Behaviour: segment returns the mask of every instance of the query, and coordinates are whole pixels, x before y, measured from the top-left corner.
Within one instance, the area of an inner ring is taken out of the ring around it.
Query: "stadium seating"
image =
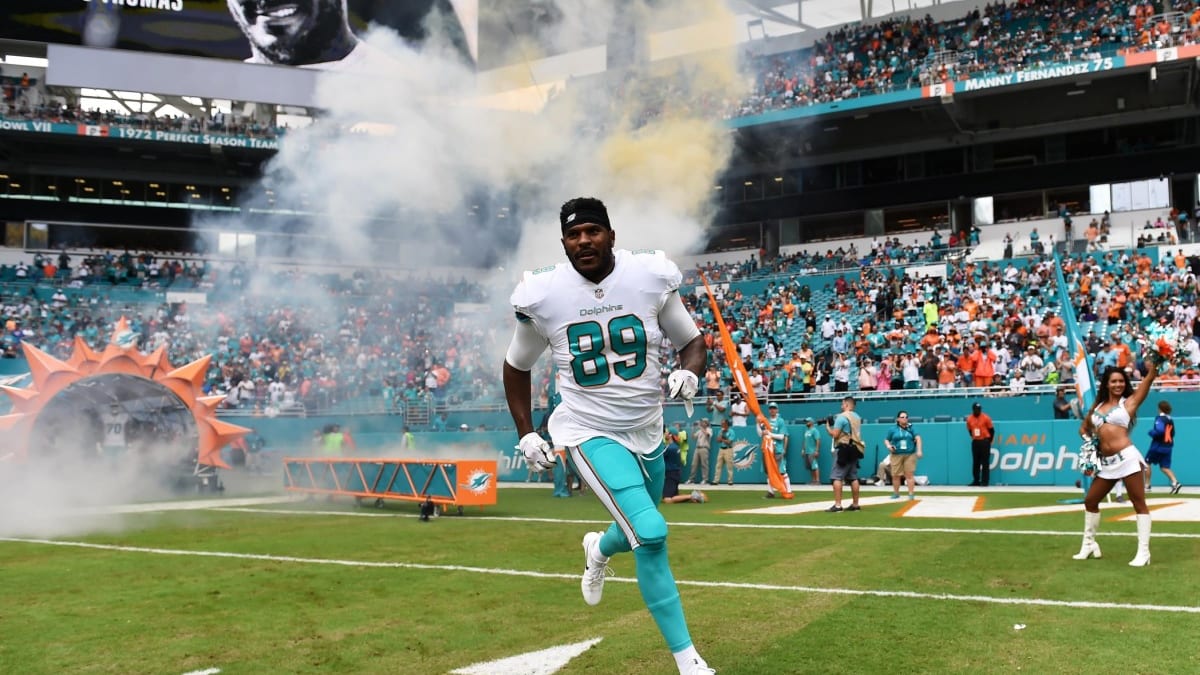
[[[847,99],[974,76],[1034,69],[1055,63],[1087,61],[1110,57],[1122,50],[1146,50],[1200,42],[1200,25],[1192,19],[1200,4],[1190,1],[1171,2],[1170,10],[1158,15],[1152,3],[1117,0],[1101,3],[1080,3],[1067,0],[1051,0],[1042,2],[988,3],[981,12],[978,7],[958,20],[936,23],[930,18],[889,18],[871,23],[851,24],[828,33],[809,48],[750,58],[749,69],[757,74],[754,92],[725,111],[725,117],[738,117]]]
[[[484,409],[502,404],[502,389],[491,361],[508,335],[495,329],[498,317],[454,315],[454,302],[484,302],[484,289],[472,282],[401,281],[365,272],[352,275],[261,271],[253,284],[245,267],[228,263],[195,265],[172,261],[155,280],[136,270],[115,284],[107,270],[120,266],[116,256],[75,256],[101,273],[79,276],[72,269],[54,270],[51,278],[29,264],[25,277],[18,280],[14,265],[0,266],[0,347],[12,357],[23,340],[65,359],[77,334],[96,347],[107,339],[117,318],[128,317],[146,349],[169,342],[171,361],[181,363],[214,353],[205,391],[227,394],[229,408],[246,412],[293,408],[351,413],[378,412],[412,413],[421,425],[434,423],[438,406],[464,405]],[[905,354],[947,356],[954,365],[953,388],[973,385],[961,370],[963,346],[975,337],[988,340],[1004,359],[990,394],[1007,393],[1025,347],[1032,345],[1043,359],[1042,381],[1066,383],[1074,376],[1060,344],[1040,324],[1061,306],[1051,264],[1042,258],[1022,256],[998,263],[946,258],[932,249],[922,263],[938,260],[945,277],[906,279],[901,258],[879,253],[860,256],[853,268],[828,270],[825,256],[800,252],[765,266],[752,262],[702,265],[723,294],[718,303],[737,344],[749,339],[748,367],[762,371],[768,396],[785,399],[802,391],[796,354],[810,354],[813,363],[829,370],[834,344],[823,325],[826,317],[847,331],[846,390],[857,391],[861,359],[899,371],[898,358]],[[1160,335],[1192,334],[1189,304],[1196,298],[1186,285],[1187,273],[1165,246],[1067,255],[1063,271],[1082,334],[1095,354],[1117,334],[1137,354]],[[1191,353],[1180,353],[1166,374],[1166,383],[1181,388],[1200,386]],[[714,320],[706,298],[689,286],[683,294],[698,323],[712,330]],[[184,289],[201,292],[207,304],[168,302],[166,294]],[[542,404],[550,381],[549,363],[542,362],[533,379]],[[929,298],[938,303],[936,332],[928,334],[923,303]],[[1126,308],[1107,318],[1112,299],[1129,296]],[[890,378],[880,378],[878,396],[895,387]],[[722,387],[731,386],[730,372],[722,369]],[[673,355],[667,352],[660,366],[666,371]],[[876,259],[899,263],[889,267],[872,264]],[[276,379],[285,389],[270,389]]]

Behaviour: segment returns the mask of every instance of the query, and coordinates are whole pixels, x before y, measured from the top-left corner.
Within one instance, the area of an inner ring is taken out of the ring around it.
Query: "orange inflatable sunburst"
[[[99,354],[76,335],[72,357],[63,362],[28,344],[21,345],[30,367],[33,382],[29,388],[0,387],[12,399],[13,414],[0,416],[0,431],[6,440],[6,448],[16,460],[27,458],[29,440],[38,416],[44,406],[56,395],[72,384],[92,376],[112,374],[130,375],[144,378],[167,388],[189,407],[198,431],[198,462],[203,465],[230,468],[221,458],[220,451],[225,445],[249,433],[250,429],[220,421],[214,413],[224,396],[203,396],[201,388],[211,360],[209,355],[177,369],[167,361],[165,346],[147,354],[137,350],[127,320],[123,317],[117,324],[109,343]]]

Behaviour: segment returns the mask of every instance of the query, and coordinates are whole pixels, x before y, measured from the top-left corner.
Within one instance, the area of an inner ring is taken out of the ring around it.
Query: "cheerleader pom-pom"
[[[1160,366],[1171,361],[1174,357],[1176,353],[1176,346],[1165,338],[1160,338],[1153,344],[1148,356],[1156,365]]]

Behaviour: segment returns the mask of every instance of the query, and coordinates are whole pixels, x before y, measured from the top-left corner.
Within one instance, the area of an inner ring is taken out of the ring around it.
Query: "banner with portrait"
[[[466,61],[474,65],[478,51],[478,0],[5,0],[0,5],[0,39],[109,48],[331,70],[352,69],[369,57],[361,38],[371,26],[387,26],[415,47],[424,44],[433,36],[451,47]]]

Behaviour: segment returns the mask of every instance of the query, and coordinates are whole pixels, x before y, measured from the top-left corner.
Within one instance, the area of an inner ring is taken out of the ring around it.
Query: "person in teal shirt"
[[[787,373],[783,365],[777,365],[771,374],[771,379],[769,391],[772,396],[782,395],[787,393],[788,377]]]
[[[774,449],[773,453],[778,470],[784,484],[783,499],[792,499],[793,495],[789,478],[786,458],[787,452],[787,441],[788,437],[786,421],[780,416],[778,406],[775,402],[768,405],[768,419],[769,429],[765,429],[760,426],[760,435],[768,433],[774,441]],[[774,489],[768,484],[767,498],[772,498],[776,496]]]
[[[803,434],[802,449],[803,458],[806,465],[811,472],[811,484],[815,485],[820,484],[818,458],[819,460],[820,436],[820,432],[815,426],[815,420],[811,417],[806,417],[804,421],[806,428]]]
[[[729,419],[729,404],[725,397],[724,391],[717,390],[714,397],[708,399],[706,403],[706,408],[710,414],[710,425],[715,428],[719,428],[723,422]]]
[[[900,498],[900,485],[902,475],[907,485],[909,501],[915,498],[915,482],[914,477],[917,461],[922,455],[922,441],[909,422],[908,414],[904,411],[900,411],[897,416],[895,426],[887,432],[884,443],[889,453],[893,490],[892,500]]]

